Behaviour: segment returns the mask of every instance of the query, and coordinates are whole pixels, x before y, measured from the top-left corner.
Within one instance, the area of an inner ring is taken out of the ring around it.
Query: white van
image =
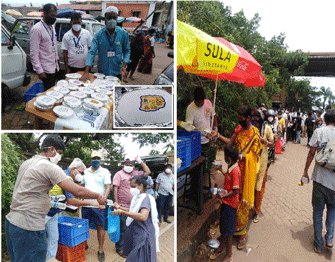
[[[9,97],[9,90],[23,86],[27,86],[30,82],[31,77],[29,73],[27,73],[26,58],[26,54],[21,47],[17,42],[14,37],[10,35],[10,34],[2,24],[1,27],[2,49],[1,53],[2,59],[2,64],[1,68],[2,72],[1,82],[2,88],[2,108],[6,107]]]
[[[28,56],[28,63],[30,63],[30,31],[33,26],[43,18],[40,17],[21,17],[17,19],[12,32],[15,36],[17,40],[27,54]],[[61,69],[65,70],[64,60],[63,57],[63,53],[61,49],[61,46],[64,34],[71,29],[70,18],[57,18],[54,26],[55,28],[57,39],[58,52],[60,60]],[[97,32],[105,26],[103,24],[94,19],[82,19],[82,27],[90,32],[92,36]],[[93,69],[93,73],[97,71],[96,66],[94,71]],[[96,64],[96,58],[95,63]]]

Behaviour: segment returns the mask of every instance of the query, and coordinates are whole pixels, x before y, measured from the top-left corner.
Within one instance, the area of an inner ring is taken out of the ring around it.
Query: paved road
[[[248,245],[246,249],[238,252],[234,246],[233,253],[234,260],[241,262],[245,261],[270,262],[282,261],[293,262],[303,262],[312,261],[314,262],[335,261],[335,256],[331,251],[324,249],[321,255],[316,254],[313,250],[313,236],[312,213],[311,197],[312,191],[312,184],[301,186],[297,186],[303,171],[308,151],[306,139],[302,139],[302,145],[288,143],[286,150],[283,155],[277,155],[277,161],[270,167],[266,187],[262,208],[262,214],[257,224],[252,223],[250,228]],[[309,175],[312,171],[314,163],[310,166]]]
[[[33,130],[33,123],[34,119],[33,116],[24,111],[25,102],[24,96],[24,92],[30,88],[33,84],[40,81],[35,73],[32,72],[32,79],[30,84],[26,87],[21,87],[15,90],[11,91],[11,95],[12,101],[10,104],[2,114],[2,130]],[[168,45],[164,43],[155,43],[155,49],[156,57],[153,61],[153,69],[151,74],[144,74],[137,72],[134,73],[134,80],[131,80],[127,83],[123,83],[123,85],[151,85],[159,75],[159,74],[174,60],[166,55],[173,50],[168,48]],[[46,123],[44,123],[43,129],[50,129],[50,126]]]

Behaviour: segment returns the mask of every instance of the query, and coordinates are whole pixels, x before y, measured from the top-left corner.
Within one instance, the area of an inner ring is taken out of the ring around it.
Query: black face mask
[[[239,124],[244,128],[248,127],[247,126],[247,120],[242,120],[244,121],[239,121]]]
[[[47,16],[45,17],[46,19],[46,23],[49,25],[53,25],[55,23],[56,19],[57,18],[53,18],[51,17]]]

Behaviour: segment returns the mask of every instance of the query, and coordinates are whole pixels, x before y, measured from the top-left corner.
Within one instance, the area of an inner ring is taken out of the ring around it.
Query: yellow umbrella
[[[196,74],[210,73],[216,75],[223,73],[231,73],[235,67],[239,56],[234,52],[219,41],[213,37],[198,29],[178,20],[177,21],[178,36],[177,41],[177,66],[184,68],[185,72]]]
[[[13,16],[22,16],[22,14],[20,12],[13,9],[9,9],[5,11],[5,13]]]

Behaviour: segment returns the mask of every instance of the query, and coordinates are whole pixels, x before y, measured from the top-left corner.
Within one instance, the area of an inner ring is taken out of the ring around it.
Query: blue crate
[[[44,92],[44,87],[43,83],[39,82],[37,82],[32,86],[24,93],[25,97],[25,101],[26,103],[28,102],[35,97],[36,97],[37,94],[40,93]]]
[[[59,217],[58,221],[59,237],[59,243],[70,247],[73,247],[89,239],[89,231],[88,220],[86,219],[74,218],[76,217],[61,216],[63,217]],[[71,223],[74,225],[73,226],[61,224],[65,222],[66,223]]]
[[[177,157],[181,159],[182,160],[182,164],[180,168],[176,171],[179,172],[187,168],[191,165],[191,138],[179,137],[177,143]]]
[[[178,130],[177,133],[177,137],[186,137],[191,139],[191,144],[192,142],[191,149],[191,161],[195,160],[197,158],[201,155],[201,133],[198,131],[194,131],[190,132],[182,130]]]

